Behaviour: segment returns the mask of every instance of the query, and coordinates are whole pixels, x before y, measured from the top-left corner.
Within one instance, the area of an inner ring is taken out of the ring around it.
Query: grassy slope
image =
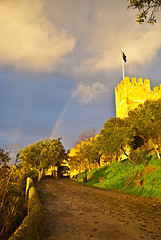
[[[147,160],[147,164],[134,165],[130,162],[128,160],[124,160],[120,162],[116,162],[106,166],[99,169],[94,169],[87,173],[88,178],[88,182],[86,184],[103,188],[110,189],[120,190],[124,192],[145,196],[152,197],[161,198],[161,159],[158,159],[154,156],[150,155]],[[78,181],[82,181],[84,176],[84,172],[78,176]]]

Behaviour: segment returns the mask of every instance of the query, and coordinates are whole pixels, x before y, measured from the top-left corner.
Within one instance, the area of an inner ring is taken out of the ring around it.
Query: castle
[[[123,118],[127,117],[128,116],[128,112],[135,109],[140,104],[146,101],[147,100],[156,100],[160,98],[161,98],[161,85],[160,83],[160,88],[156,86],[152,91],[150,85],[150,80],[148,79],[142,80],[144,79],[140,78],[136,79],[135,77],[129,78],[131,77],[125,77],[121,82],[115,89],[115,97],[116,113],[116,117]]]

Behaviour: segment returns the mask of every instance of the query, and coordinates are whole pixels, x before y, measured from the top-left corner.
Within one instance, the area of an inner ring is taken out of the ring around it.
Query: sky
[[[127,9],[127,0],[17,0],[0,0],[0,147],[9,149],[13,158],[18,146],[21,148],[47,137],[62,138],[62,143],[66,150],[71,149],[80,134],[86,130],[96,129],[98,134],[103,125],[109,118],[115,117],[115,99],[114,92],[115,88],[122,80],[122,70],[121,47],[127,57],[127,62],[125,66],[125,76],[135,77],[150,78],[152,88],[161,84],[161,25],[160,12],[157,16],[158,21],[156,25],[140,24],[136,23],[135,18],[137,10]]]

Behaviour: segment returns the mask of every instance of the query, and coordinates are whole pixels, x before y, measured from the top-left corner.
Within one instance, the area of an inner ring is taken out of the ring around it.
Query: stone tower
[[[155,87],[152,91],[150,85],[150,81],[148,78],[143,81],[142,77],[137,79],[134,77],[130,79],[130,77],[125,77],[121,82],[115,89],[115,97],[116,113],[116,117],[124,118],[128,116],[128,112],[135,109],[138,105],[143,103],[144,102],[148,99],[155,100],[159,98],[161,98],[161,83],[160,86],[160,90],[159,87]]]

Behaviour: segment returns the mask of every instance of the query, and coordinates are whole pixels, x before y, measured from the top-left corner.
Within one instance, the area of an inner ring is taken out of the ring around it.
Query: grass
[[[161,159],[157,159],[155,155],[147,155],[147,160],[146,164],[142,164],[136,165],[132,164],[128,159],[118,162],[113,163],[99,169],[92,169],[91,172],[87,171],[88,182],[85,184],[89,185],[103,188],[108,189],[119,190],[123,192],[150,197],[161,198]],[[83,176],[84,178],[85,173],[81,173],[78,177],[77,181],[83,181]]]

